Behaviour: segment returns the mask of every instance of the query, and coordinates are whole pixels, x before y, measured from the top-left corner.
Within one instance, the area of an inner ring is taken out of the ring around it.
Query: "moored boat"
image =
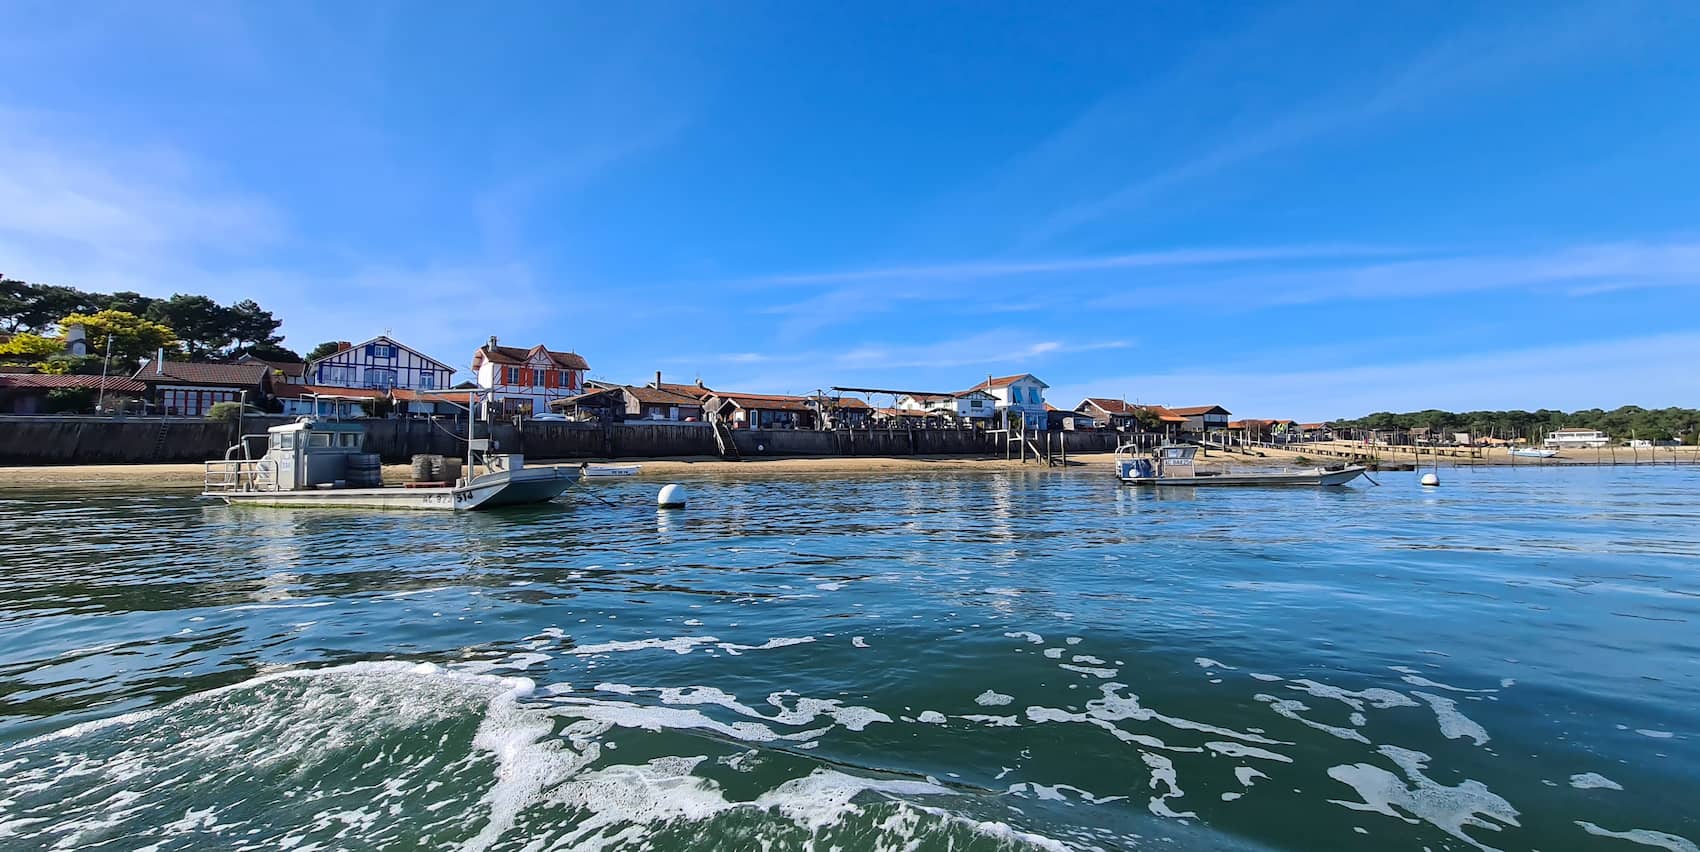
[[[620,465],[593,465],[585,464],[580,467],[581,474],[586,477],[626,477],[639,475],[642,466],[638,464]]]
[[[1164,444],[1145,452],[1129,444],[1118,447],[1115,454],[1116,474],[1120,482],[1127,485],[1161,487],[1166,486],[1198,487],[1217,486],[1300,486],[1327,487],[1342,486],[1363,475],[1366,469],[1361,466],[1345,466],[1336,470],[1320,468],[1290,471],[1244,472],[1197,471],[1193,462],[1198,447],[1187,445]]]
[[[270,428],[265,435],[246,436],[221,459],[205,462],[205,497],[221,499],[230,504],[261,506],[469,511],[544,502],[559,496],[579,478],[579,471],[570,467],[526,467],[522,455],[485,453],[482,457],[484,471],[479,474],[469,462],[465,476],[448,483],[413,483],[419,487],[383,486],[378,456],[363,452],[364,429],[362,425],[301,417],[298,421]],[[268,443],[264,456],[250,457],[249,439],[263,439]],[[473,448],[488,448],[488,441],[472,440]]]
[[[1511,456],[1531,458],[1553,458],[1559,455],[1556,450],[1532,447],[1526,447],[1524,448],[1514,448],[1509,451]]]

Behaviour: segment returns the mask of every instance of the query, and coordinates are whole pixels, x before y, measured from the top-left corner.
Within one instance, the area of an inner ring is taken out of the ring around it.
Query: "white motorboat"
[[[1198,487],[1219,486],[1301,486],[1324,487],[1342,486],[1363,475],[1366,469],[1362,466],[1346,466],[1336,470],[1317,468],[1307,470],[1254,472],[1240,473],[1196,470],[1194,463],[1197,446],[1165,444],[1146,451],[1129,444],[1117,448],[1115,455],[1116,473],[1120,482],[1128,485],[1157,487],[1168,486]]]
[[[1559,455],[1558,451],[1550,449],[1530,447],[1510,449],[1509,454],[1512,456],[1543,459],[1556,457]]]
[[[468,511],[546,502],[560,495],[580,477],[578,469],[570,467],[526,467],[522,455],[488,453],[489,440],[469,439],[467,475],[451,482],[386,487],[382,485],[380,456],[363,452],[364,426],[303,416],[295,422],[270,428],[265,435],[246,436],[226,453],[226,459],[205,462],[205,497],[220,499],[230,504],[259,506]],[[268,450],[256,459],[249,454],[249,439],[265,439]],[[481,461],[484,471],[477,473],[472,461]]]
[[[638,464],[620,465],[593,465],[585,464],[580,467],[581,474],[586,477],[627,477],[639,475],[642,466]]]

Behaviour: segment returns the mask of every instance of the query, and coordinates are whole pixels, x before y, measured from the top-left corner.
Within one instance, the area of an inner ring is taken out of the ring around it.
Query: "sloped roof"
[[[716,397],[724,401],[731,402],[741,408],[749,409],[803,411],[809,410],[807,398],[799,396],[739,393],[716,393]]]
[[[541,351],[549,357],[555,365],[563,369],[580,370],[589,370],[588,365],[584,358],[576,353],[549,350],[541,345],[529,348],[485,345],[477,350],[476,355],[481,355],[486,359],[496,364],[514,365],[527,363],[535,353]]]
[[[853,397],[827,398],[827,401],[837,408],[844,409],[870,409],[873,407],[864,401]]]
[[[1197,416],[1209,413],[1218,413],[1226,415],[1231,414],[1231,412],[1219,405],[1205,405],[1199,406],[1178,407],[1169,409],[1175,413],[1184,416]]]
[[[1050,386],[1028,373],[1000,377],[994,377],[975,385],[968,389],[968,391],[1006,387],[1022,379],[1031,378],[1042,387],[1048,388]]]
[[[382,342],[405,350],[441,368],[453,372],[456,368],[435,358],[430,356],[387,335],[379,335],[379,336],[351,345],[346,349],[340,349],[314,360],[311,364],[316,364],[320,362],[374,343]]]
[[[282,373],[285,377],[299,381],[304,377],[307,364],[300,362],[285,362],[262,359],[252,355],[245,355],[237,363],[256,363],[263,364],[273,371]]]
[[[255,387],[261,385],[269,371],[269,367],[263,363],[218,363],[165,361],[157,372],[154,358],[150,360],[131,377],[139,381],[150,384],[184,384],[231,387]]]
[[[82,388],[99,389],[104,385],[106,391],[112,393],[141,393],[146,391],[147,386],[141,382],[122,376],[66,375],[32,373],[26,374],[6,373],[0,375],[0,390]]]
[[[642,403],[655,405],[690,406],[700,406],[702,402],[699,398],[663,388],[656,388],[645,386],[624,386],[625,392]]]
[[[1124,400],[1108,398],[1086,398],[1075,410],[1083,409],[1090,405],[1108,414],[1123,415],[1132,415],[1137,413],[1138,408],[1129,404]]]
[[[423,401],[430,402],[446,401],[466,405],[471,405],[475,394],[471,391],[437,390],[421,391],[403,388],[392,388],[388,394],[394,401],[403,402]]]
[[[1147,410],[1153,412],[1161,422],[1184,423],[1187,418],[1179,413],[1162,406],[1156,405],[1134,406],[1133,408]]]
[[[659,389],[688,396],[694,399],[701,400],[716,393],[703,385],[693,383],[689,384],[671,383],[664,382],[659,384]]]
[[[283,398],[304,397],[315,394],[325,396],[353,397],[371,400],[382,399],[389,395],[385,390],[372,388],[352,388],[302,384],[276,388],[276,395]]]

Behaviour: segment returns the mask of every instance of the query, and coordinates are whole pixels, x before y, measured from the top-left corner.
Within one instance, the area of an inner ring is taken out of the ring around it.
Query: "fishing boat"
[[[1523,448],[1514,448],[1509,451],[1510,455],[1520,457],[1546,459],[1558,456],[1557,450],[1533,447],[1525,447]]]
[[[593,465],[585,464],[580,467],[581,474],[586,477],[627,477],[639,475],[642,466],[638,464],[620,465]]]
[[[206,461],[204,497],[220,499],[229,504],[257,506],[468,511],[546,502],[559,496],[580,477],[577,468],[552,466],[526,467],[523,455],[491,453],[489,439],[469,439],[466,475],[452,482],[383,486],[379,455],[363,452],[364,426],[303,416],[294,422],[272,427],[263,435],[248,435],[227,451],[225,459]],[[249,453],[253,441],[265,440],[266,452],[256,459]]]
[[[1336,470],[1328,470],[1320,467],[1307,470],[1240,473],[1196,470],[1194,458],[1198,448],[1190,445],[1164,444],[1145,451],[1131,444],[1123,444],[1115,452],[1116,473],[1120,482],[1128,485],[1158,487],[1169,486],[1197,487],[1218,486],[1342,486],[1364,474],[1366,469],[1362,466],[1346,466]]]

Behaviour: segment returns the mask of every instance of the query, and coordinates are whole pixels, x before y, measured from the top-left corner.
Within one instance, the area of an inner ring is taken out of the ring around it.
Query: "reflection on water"
[[[650,848],[1496,848],[1693,848],[1700,610],[1698,473],[1687,469],[1457,471],[1442,490],[1419,491],[1412,473],[1345,490],[1126,489],[1101,472],[954,473],[873,478],[694,479],[689,510],[657,511],[651,482],[587,483],[601,497],[508,513],[447,516],[229,508],[178,495],[0,492],[0,529],[14,545],[0,564],[0,834],[7,848]]]

